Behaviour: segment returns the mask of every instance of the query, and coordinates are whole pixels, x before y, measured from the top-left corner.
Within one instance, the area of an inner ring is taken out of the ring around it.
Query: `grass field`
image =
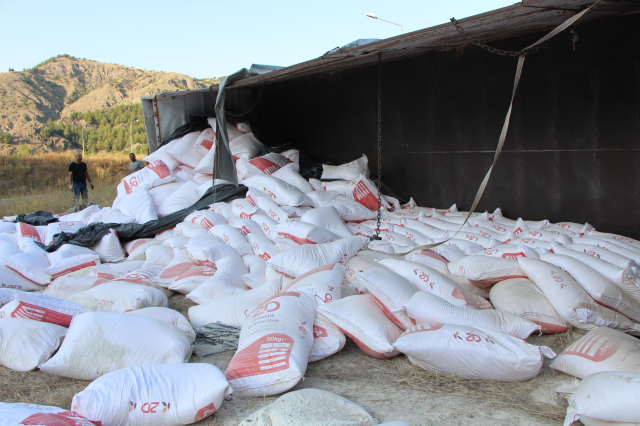
[[[40,210],[54,213],[61,213],[73,206],[73,195],[68,189],[68,166],[74,159],[72,151],[64,153],[0,155],[0,216],[5,216],[32,212]],[[128,172],[128,156],[118,153],[100,153],[102,154],[86,155],[83,160],[87,164],[89,173],[96,189],[88,191],[90,200],[102,206],[110,205],[116,197],[116,185]]]

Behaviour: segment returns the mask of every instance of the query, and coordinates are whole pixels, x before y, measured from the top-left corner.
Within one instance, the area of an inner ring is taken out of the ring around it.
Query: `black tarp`
[[[44,226],[50,223],[56,222],[59,220],[53,216],[51,212],[38,211],[33,213],[27,214],[21,214],[16,216],[15,222],[26,223],[35,226]]]
[[[194,204],[186,208],[154,221],[150,221],[144,224],[115,224],[93,223],[72,234],[60,233],[49,246],[45,247],[46,251],[53,252],[64,244],[71,244],[91,248],[95,246],[103,236],[109,233],[111,228],[116,231],[121,242],[148,237],[153,237],[158,233],[179,223],[192,212],[205,209],[215,202],[221,202],[243,197],[248,189],[244,185],[220,184],[211,188]]]

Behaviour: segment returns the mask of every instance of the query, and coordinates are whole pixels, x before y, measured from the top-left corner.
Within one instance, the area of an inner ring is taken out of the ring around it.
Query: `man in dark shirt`
[[[94,187],[88,172],[86,163],[82,162],[82,153],[76,150],[75,155],[75,161],[70,164],[68,170],[69,184],[69,190],[74,193],[74,203],[77,204],[81,195],[85,206],[88,202],[87,179],[93,190]]]

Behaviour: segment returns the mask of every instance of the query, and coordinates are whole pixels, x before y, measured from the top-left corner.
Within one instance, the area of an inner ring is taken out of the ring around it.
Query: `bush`
[[[11,143],[12,137],[8,132],[0,132],[0,143],[4,144],[8,144]]]

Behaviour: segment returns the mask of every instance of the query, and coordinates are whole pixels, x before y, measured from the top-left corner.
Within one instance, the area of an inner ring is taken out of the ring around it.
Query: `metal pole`
[[[85,150],[84,137],[83,135],[84,131],[84,127],[82,127],[82,142],[83,158],[85,154]]]

